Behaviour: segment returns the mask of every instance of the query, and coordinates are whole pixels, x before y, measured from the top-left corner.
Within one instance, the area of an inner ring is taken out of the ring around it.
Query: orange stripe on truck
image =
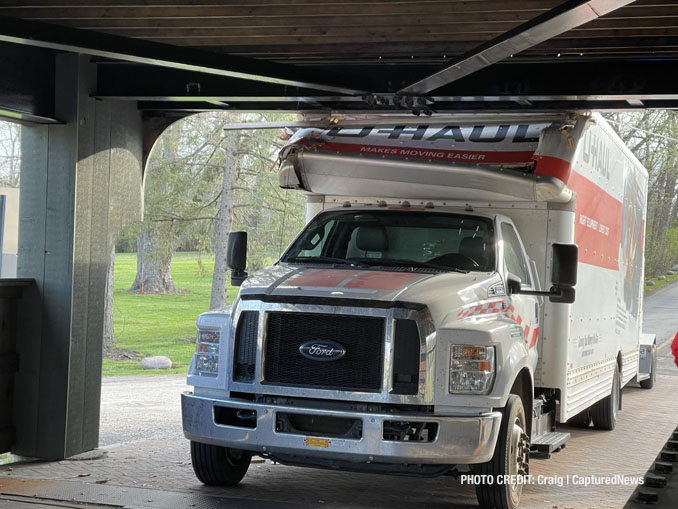
[[[536,345],[538,337],[539,327],[535,327],[533,331],[532,338],[529,345],[529,349],[533,348]]]

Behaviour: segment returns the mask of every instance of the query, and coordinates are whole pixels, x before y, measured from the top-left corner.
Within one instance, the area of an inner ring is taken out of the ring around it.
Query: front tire
[[[480,507],[498,509],[514,509],[518,507],[522,492],[523,484],[519,483],[511,485],[496,482],[506,476],[525,476],[529,474],[529,438],[527,434],[527,429],[525,411],[521,398],[517,395],[511,394],[506,405],[493,458],[488,462],[477,465],[475,469],[481,475],[491,476],[494,482],[476,485],[476,494]]]
[[[193,470],[197,478],[205,485],[220,486],[233,486],[238,484],[245,475],[249,467],[252,456],[251,452],[234,449],[191,441],[191,454]]]
[[[616,368],[613,380],[612,387],[610,395],[594,404],[591,408],[591,415],[593,422],[595,428],[603,430],[614,430],[616,425],[620,399],[620,389],[621,383],[619,370]]]

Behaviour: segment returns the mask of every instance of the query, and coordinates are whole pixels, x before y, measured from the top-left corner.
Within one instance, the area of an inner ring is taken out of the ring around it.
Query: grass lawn
[[[139,358],[135,360],[115,361],[103,360],[103,375],[119,375],[173,373],[186,373],[195,347],[194,340],[196,332],[195,323],[197,316],[209,308],[213,265],[213,257],[203,257],[203,267],[201,271],[197,253],[176,253],[172,263],[172,274],[176,287],[189,292],[167,295],[143,295],[130,293],[126,290],[132,285],[136,272],[136,253],[116,254],[114,296],[114,327],[116,347],[139,352]],[[143,370],[140,366],[140,358],[153,355],[164,355],[172,360],[173,368],[169,370]],[[643,286],[647,295],[678,278],[677,275],[666,275],[666,280],[653,279],[655,286]],[[237,289],[231,289],[229,297],[230,303]]]
[[[652,286],[645,285],[645,295],[649,295],[653,293],[663,286],[670,283],[674,281],[678,278],[678,273],[671,275],[665,274],[665,280],[660,280],[655,277],[655,278],[648,279],[652,281],[656,284]]]
[[[139,359],[121,361],[103,360],[103,375],[121,375],[161,373],[186,373],[195,347],[194,340],[196,333],[195,322],[198,315],[209,309],[212,275],[214,262],[212,257],[203,257],[203,271],[201,272],[197,253],[176,253],[172,263],[172,275],[176,288],[190,292],[166,295],[143,295],[127,292],[136,275],[136,253],[124,253],[116,255],[114,278],[114,294],[113,315],[115,340],[117,348],[133,350],[139,353]],[[164,355],[172,360],[173,368],[169,370],[143,370],[140,366],[140,358],[153,355]],[[229,302],[234,297],[230,295]]]

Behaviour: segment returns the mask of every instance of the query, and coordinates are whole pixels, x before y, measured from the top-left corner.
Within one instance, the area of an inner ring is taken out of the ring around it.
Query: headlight
[[[200,375],[216,376],[218,372],[220,332],[216,330],[198,329],[196,345],[196,370]]]
[[[490,393],[495,375],[495,346],[479,346],[451,345],[449,393],[485,394]]]

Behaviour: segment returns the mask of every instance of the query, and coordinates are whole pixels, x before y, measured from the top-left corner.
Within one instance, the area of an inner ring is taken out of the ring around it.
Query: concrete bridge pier
[[[55,116],[62,124],[22,126],[22,144],[19,245],[17,277],[35,279],[35,284],[27,289],[18,307],[17,351],[20,363],[14,381],[14,411],[15,441],[11,452],[22,456],[59,459],[72,456],[98,447],[102,344],[106,274],[113,242],[123,227],[142,216],[143,131],[141,114],[133,102],[100,101],[92,97],[96,89],[96,65],[90,62],[91,57],[64,52],[55,56]]]

